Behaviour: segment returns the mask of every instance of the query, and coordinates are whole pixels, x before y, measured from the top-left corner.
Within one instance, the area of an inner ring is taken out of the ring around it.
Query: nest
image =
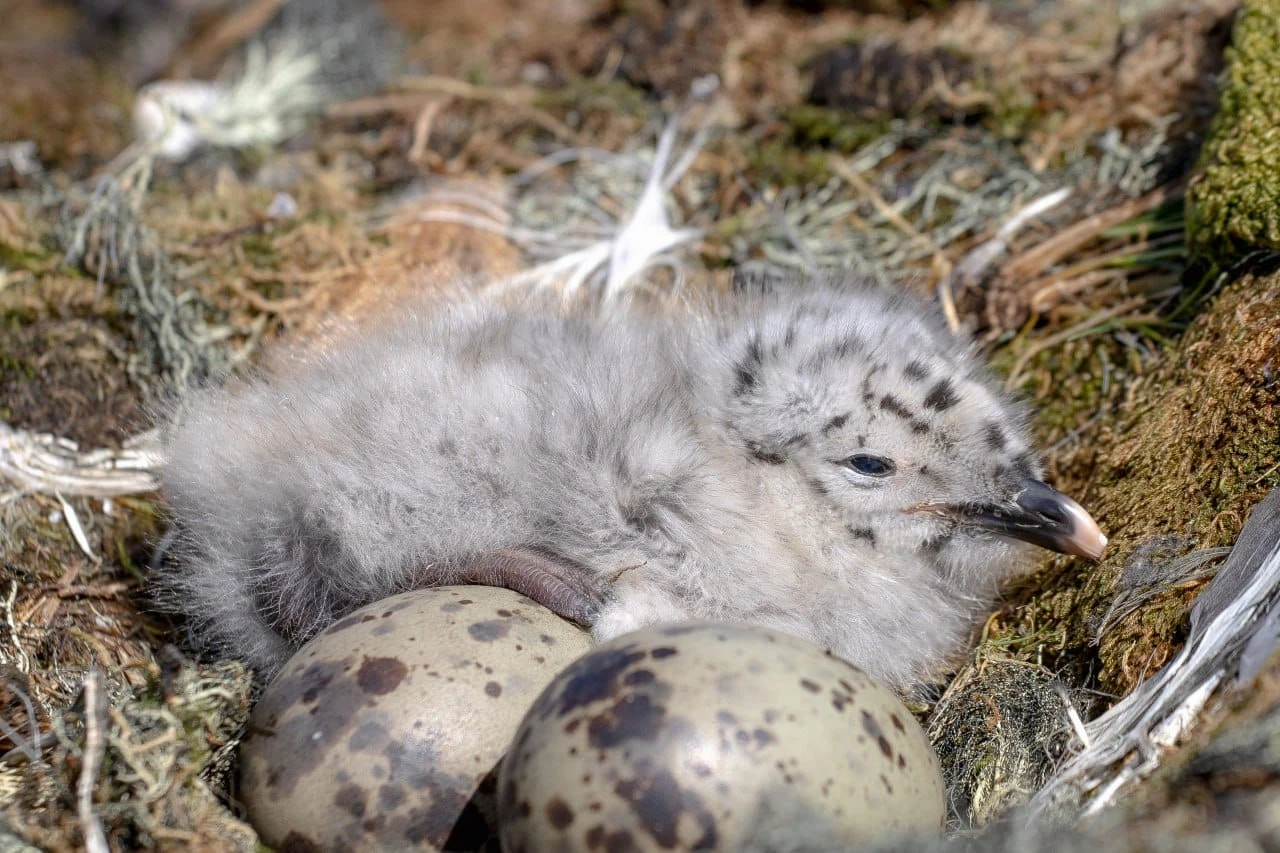
[[[336,77],[315,77],[289,37],[301,24],[268,2],[212,2],[198,21],[171,4],[170,55],[131,55],[128,15],[120,43],[66,39],[85,19],[22,0],[0,47],[6,77],[0,143],[0,474],[0,839],[7,848],[170,846],[253,849],[257,836],[235,816],[234,750],[252,700],[252,675],[233,661],[202,660],[148,596],[147,574],[165,533],[146,412],[193,384],[222,381],[281,339],[320,347],[448,280],[528,287],[571,278],[580,298],[643,297],[725,285],[732,270],[845,271],[936,294],[954,327],[975,334],[1014,390],[1033,400],[1053,480],[1092,507],[1115,544],[1101,566],[1048,557],[985,624],[970,662],[918,708],[946,767],[954,822],[962,843],[1023,850],[1033,842],[1017,822],[1003,822],[1082,756],[1098,716],[1180,655],[1193,628],[1190,609],[1277,476],[1278,275],[1266,205],[1236,206],[1239,178],[1228,170],[1275,104],[1230,94],[1274,67],[1274,1],[1251,0],[1237,21],[1233,2],[1129,4],[1114,18],[1087,4],[934,4],[908,17],[835,4],[816,12],[784,4],[573,4],[384,4],[385,17],[314,16]],[[1248,683],[1219,683],[1158,761],[1113,793],[1128,797],[1081,826],[1034,840],[1050,849],[1118,848],[1142,831],[1184,838],[1196,808],[1215,803],[1223,839],[1247,836],[1275,798],[1276,668],[1262,657]],[[125,118],[132,88],[162,71],[203,73],[241,93],[180,163],[135,139]],[[623,268],[611,247],[619,232],[639,237],[658,262]],[[284,73],[273,102],[247,104],[235,81]],[[1223,68],[1231,109],[1212,122]]]

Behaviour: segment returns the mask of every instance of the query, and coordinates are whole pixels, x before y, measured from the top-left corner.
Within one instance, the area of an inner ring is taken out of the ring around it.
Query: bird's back
[[[691,402],[676,329],[634,318],[625,325],[562,311],[459,304],[402,320],[313,358],[300,360],[283,373],[195,395],[181,411],[171,432],[164,486],[179,526],[178,563],[170,583],[214,640],[266,667],[340,613],[407,587],[450,580],[450,569],[473,553],[511,546],[544,546],[603,570],[637,552],[663,504],[681,504],[702,463],[699,416]]]

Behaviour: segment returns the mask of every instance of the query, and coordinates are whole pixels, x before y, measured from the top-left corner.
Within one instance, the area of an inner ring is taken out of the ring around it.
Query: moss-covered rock
[[[1216,261],[1227,260],[1231,254],[1250,249],[1280,250],[1280,0],[1246,0],[1237,20],[1223,84],[1220,107],[1201,155],[1200,170],[1187,195],[1188,242],[1200,253]]]
[[[1249,508],[1280,480],[1280,381],[1276,374],[1280,361],[1280,272],[1247,275],[1222,291],[1167,352],[1158,368],[1129,383],[1127,397],[1113,416],[1099,418],[1083,440],[1084,449],[1070,464],[1072,479],[1085,484],[1078,492],[1112,538],[1109,553],[1101,565],[1057,557],[1027,584],[1024,603],[1012,607],[992,623],[988,643],[1058,669],[1074,664],[1093,670],[1105,691],[1122,696],[1171,657],[1180,644],[1187,624],[1187,609],[1199,585],[1174,585],[1099,632],[1123,568],[1159,537],[1179,536],[1189,549],[1229,545],[1238,533]]]
[[[1202,587],[1205,573],[1154,572],[1187,551],[1232,544],[1252,506],[1280,482],[1280,373],[1280,270],[1245,275],[1221,291],[1154,367],[1126,379],[1126,395],[1114,413],[1097,417],[1083,430],[1079,451],[1058,460],[1063,486],[1083,499],[1112,540],[1102,564],[1062,557],[1048,558],[1040,571],[1010,593],[1010,603],[986,625],[978,652],[936,707],[928,729],[945,765],[956,818],[982,823],[1028,797],[1052,764],[1045,732],[1065,730],[1061,699],[1047,691],[1040,697],[1024,680],[1041,665],[1070,685],[1101,687],[1100,692],[1076,691],[1072,697],[1085,717],[1102,710],[1101,696],[1123,696],[1170,660],[1184,641],[1191,604]],[[1089,358],[1074,357],[1050,365],[1047,381],[1068,386],[1085,380],[1073,375],[1088,367]],[[1111,610],[1122,587],[1141,600],[1138,605]],[[1067,402],[1057,402],[1043,412],[1050,419],[1062,418]],[[1130,589],[1134,578],[1156,581],[1139,590]],[[1025,678],[1009,687],[1009,671]],[[978,713],[985,701],[990,718]]]

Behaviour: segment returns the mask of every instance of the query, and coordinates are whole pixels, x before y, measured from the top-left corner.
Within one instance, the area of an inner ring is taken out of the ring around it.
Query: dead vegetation
[[[1034,400],[1053,479],[1093,508],[1115,544],[1101,567],[1058,558],[1014,591],[983,632],[973,663],[958,676],[933,727],[960,818],[986,820],[1025,798],[1053,765],[1044,740],[1068,742],[1065,695],[1087,716],[1131,689],[1179,648],[1188,606],[1256,500],[1280,482],[1276,371],[1280,277],[1261,255],[1220,253],[1208,268],[1188,249],[1185,193],[1233,192],[1229,152],[1256,130],[1220,117],[1201,173],[1192,172],[1219,96],[1216,81],[1235,19],[1234,2],[1092,3],[911,4],[910,16],[825,3],[819,12],[792,4],[550,2],[384,3],[411,66],[379,88],[332,99],[288,144],[203,152],[187,163],[121,174],[116,158],[130,140],[131,56],[87,56],[69,5],[16,0],[0,50],[0,422],[94,447],[116,448],[147,426],[147,409],[189,381],[212,381],[259,357],[265,343],[284,337],[317,347],[444,278],[504,277],[625,216],[661,128],[710,74],[720,88],[684,125],[712,131],[671,197],[673,222],[702,231],[685,266],[718,283],[730,267],[803,270],[835,267],[939,294],[956,324],[976,333],[1014,389]],[[234,817],[233,748],[252,694],[249,675],[231,662],[193,662],[182,631],[146,597],[146,570],[164,533],[163,510],[153,493],[108,499],[54,495],[0,484],[0,836],[59,850],[88,844],[98,825],[116,849],[139,845],[251,849],[256,837]],[[210,69],[266,24],[270,3],[214,3],[187,36]],[[1170,808],[1249,777],[1220,752],[1183,764],[1149,796]],[[1217,201],[1193,207],[1196,233],[1266,236],[1266,228],[1203,225],[1235,204]],[[996,233],[1017,212],[1061,187],[1071,194],[1009,236]],[[1248,718],[1261,727],[1274,715],[1254,707]]]

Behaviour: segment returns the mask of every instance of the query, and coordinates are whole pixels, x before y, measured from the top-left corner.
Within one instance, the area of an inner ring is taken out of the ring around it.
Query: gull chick
[[[270,673],[310,636],[351,610],[399,591],[435,584],[480,583],[509,586],[588,627],[602,640],[656,621],[706,618],[757,623],[813,640],[899,690],[913,690],[943,672],[996,598],[998,583],[1028,566],[1026,543],[1092,558],[1100,557],[1107,540],[1082,506],[1043,483],[1022,410],[1000,392],[969,346],[953,337],[928,307],[906,296],[848,282],[770,288],[676,317],[632,309],[603,314],[534,302],[504,305],[463,301],[423,309],[266,375],[189,397],[168,428],[165,487],[178,544],[164,581],[208,641]]]

